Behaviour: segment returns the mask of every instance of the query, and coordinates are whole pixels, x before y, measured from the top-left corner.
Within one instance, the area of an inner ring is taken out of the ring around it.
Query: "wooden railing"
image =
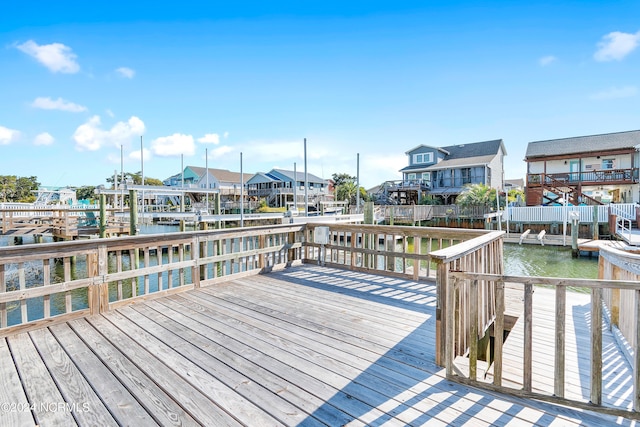
[[[477,300],[479,283],[486,283],[495,289],[493,293],[495,304],[493,383],[478,380],[477,340],[471,338],[467,370],[456,365],[456,348],[459,334],[469,334],[456,325],[471,321],[477,315],[473,309],[466,312],[448,312],[445,345],[445,363],[447,378],[463,383],[517,396],[538,399],[590,410],[594,409],[619,416],[637,418],[640,414],[621,408],[602,406],[603,366],[602,321],[592,321],[590,329],[590,347],[579,350],[587,353],[590,349],[589,401],[565,398],[565,321],[568,286],[591,289],[590,310],[590,319],[602,319],[603,301],[603,292],[626,289],[633,294],[631,306],[635,316],[640,316],[640,282],[632,281],[575,279],[501,275],[471,272],[464,268],[457,271],[449,270],[448,274],[450,286],[446,304],[452,305],[458,295],[468,295],[473,301]],[[553,372],[548,376],[553,379],[553,393],[545,394],[539,391],[532,391],[533,330],[548,325],[534,325],[532,312],[534,288],[537,284],[555,288],[555,337],[554,350],[543,348],[537,350],[543,354],[555,354]],[[524,296],[524,340],[523,347],[521,388],[503,384],[503,342],[505,318],[505,283],[522,287]],[[640,407],[640,370],[640,359],[636,350],[636,361],[633,367],[633,407],[636,412]],[[636,324],[634,331],[636,335],[639,329]],[[460,316],[468,316],[467,321]],[[472,338],[475,331],[471,330]]]
[[[477,219],[485,218],[485,215],[492,212],[490,208],[485,206],[470,206],[448,205],[433,205],[433,217],[445,217],[454,218],[463,217]]]
[[[141,236],[4,247],[0,248],[0,337],[49,324],[107,311],[124,304],[208,285],[235,276],[253,274],[302,260],[303,225],[277,226],[164,234]]]
[[[605,304],[608,309],[611,323],[618,329],[626,341],[627,346],[632,349],[636,349],[638,345],[638,320],[636,309],[635,290],[631,288],[607,288],[602,291]],[[608,247],[601,247],[599,261],[599,278],[609,280],[640,281],[640,254],[631,253]]]
[[[474,286],[462,285],[458,294],[453,293],[450,275],[452,271],[469,271],[486,274],[500,274],[504,273],[503,248],[503,231],[491,231],[454,246],[432,252],[431,256],[437,264],[436,347],[436,363],[444,366],[448,350],[453,357],[465,354],[467,350],[473,351],[472,343],[477,343],[477,339],[469,337],[483,337],[494,320],[496,312],[495,286],[486,281],[477,282]],[[455,338],[449,335],[455,318],[457,312],[459,333]],[[447,348],[445,337],[452,340]]]
[[[638,182],[638,168],[631,168],[627,169],[609,169],[590,171],[555,173],[531,173],[527,175],[527,186],[538,186],[551,183],[551,181],[562,182],[568,185],[576,185],[580,183],[584,185],[594,185],[608,183],[633,183]]]

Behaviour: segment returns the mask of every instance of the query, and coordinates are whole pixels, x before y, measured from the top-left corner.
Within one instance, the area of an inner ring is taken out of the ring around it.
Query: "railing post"
[[[443,367],[445,363],[445,341],[446,325],[447,305],[449,289],[448,288],[449,283],[448,270],[449,264],[445,263],[440,260],[436,260],[437,264],[436,275],[436,344],[436,364]],[[453,310],[453,306],[448,309]]]
[[[565,373],[565,328],[566,306],[566,286],[562,285],[558,285],[556,288],[556,300],[555,304],[556,308],[555,331],[555,346],[554,383],[554,394],[559,397],[564,397]]]
[[[290,245],[288,251],[288,256],[287,254],[288,259],[287,261],[290,266],[296,258],[295,248],[291,247],[295,244],[296,238],[296,233],[294,232],[289,232],[288,235],[288,244]]]
[[[598,405],[602,405],[602,288],[592,288],[591,295],[591,392],[590,397],[593,404]]]
[[[200,288],[200,279],[199,268],[198,264],[200,257],[200,253],[199,240],[198,236],[193,236],[191,244],[191,260],[193,261],[192,270],[192,278],[193,284],[195,288]]]
[[[266,257],[265,253],[261,252],[259,256],[259,261],[258,266],[260,270],[264,270],[266,267],[265,257]],[[264,235],[260,235],[258,241],[259,239],[259,249],[261,250],[265,248],[266,244],[266,236]]]
[[[446,306],[449,308],[446,312],[446,330],[444,336],[444,363],[446,370],[446,374],[447,378],[451,377],[453,374],[454,349],[456,340],[455,337],[455,320],[454,316],[455,310],[451,308],[455,305],[455,293],[458,282],[458,278],[454,278],[451,282],[451,287],[446,296]],[[438,356],[436,353],[436,359]],[[436,346],[438,348],[437,343]]]
[[[414,260],[413,265],[413,280],[418,282],[419,278],[420,264],[420,260],[419,258]],[[420,255],[421,251],[421,237],[418,236],[414,236],[414,254],[419,255]]]
[[[8,320],[7,311],[7,303],[0,303],[0,328],[6,328]],[[6,292],[5,271],[5,265],[0,263],[0,294],[4,294]]]
[[[109,311],[109,283],[104,281],[104,277],[108,274],[108,252],[106,243],[98,246],[97,263],[98,270],[97,272],[100,279],[98,287],[98,301],[100,313]]]
[[[523,367],[523,390],[530,392],[532,389],[532,308],[533,286],[531,283],[526,283],[524,291],[524,344]]]
[[[634,293],[635,301],[635,311],[636,325],[635,330],[636,334],[635,339],[634,357],[633,376],[633,407],[634,411],[640,411],[640,339],[640,290],[636,290]]]
[[[505,306],[504,283],[503,279],[496,282],[496,291],[495,295],[496,301],[496,315],[494,327],[494,358],[493,362],[494,368],[494,385],[498,386],[502,386],[503,343],[504,331],[504,316]]]
[[[470,319],[469,354],[469,378],[473,381],[477,381],[477,367],[478,345],[478,280],[475,279],[471,281],[470,292],[470,311],[469,315]],[[451,320],[450,315],[448,320]]]

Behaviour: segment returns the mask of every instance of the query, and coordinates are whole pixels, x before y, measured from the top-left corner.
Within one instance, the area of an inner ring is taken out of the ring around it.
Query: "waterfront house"
[[[244,178],[245,189],[248,181],[254,176],[253,174],[233,172],[225,169],[208,168],[193,166],[186,166],[183,173],[179,173],[168,178],[163,181],[164,185],[175,187],[182,187],[183,177],[184,175],[184,187],[188,189],[203,189],[216,190],[220,196],[221,203],[234,202],[239,199],[241,192],[241,186]]]
[[[640,130],[529,142],[526,153],[527,170],[526,201],[528,206],[561,204],[565,202],[575,205],[583,204],[624,203],[631,203],[640,201],[638,178],[638,167],[640,163]]]
[[[427,194],[439,198],[446,204],[453,202],[462,191],[466,185],[483,184],[502,191],[504,179],[503,166],[503,157],[507,154],[502,139],[441,147],[436,147],[422,144],[406,152],[408,160],[408,165],[400,170],[403,177],[402,182],[388,188],[387,192],[400,203],[405,204],[419,203],[422,196]]]
[[[258,200],[262,199],[266,200],[268,205],[274,207],[285,207],[289,203],[294,203],[294,188],[296,195],[297,203],[303,202],[305,190],[305,176],[304,172],[292,171],[280,169],[273,169],[266,173],[258,172],[247,183],[247,193],[250,198]],[[307,172],[307,183],[308,181],[307,193],[310,204],[315,204],[322,201],[332,200],[333,197],[329,190],[330,186],[330,182]]]

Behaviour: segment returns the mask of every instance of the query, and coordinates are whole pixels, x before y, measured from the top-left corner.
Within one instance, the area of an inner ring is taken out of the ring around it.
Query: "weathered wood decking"
[[[435,366],[435,284],[322,267],[303,266],[263,275],[251,276],[184,293],[135,304],[106,313],[0,339],[0,426],[54,425],[266,425],[488,425],[631,425],[630,421],[475,389],[445,380],[445,369]]]

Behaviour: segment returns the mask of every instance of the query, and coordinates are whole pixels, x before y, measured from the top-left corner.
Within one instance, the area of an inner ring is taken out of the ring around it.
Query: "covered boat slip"
[[[234,278],[198,289],[139,302],[99,314],[0,338],[0,405],[0,425],[251,425],[474,425],[633,425],[633,421],[477,389],[446,380],[445,369],[435,365],[436,285],[434,281],[409,279],[305,264],[265,274]],[[567,335],[573,334],[573,327],[567,327]]]

